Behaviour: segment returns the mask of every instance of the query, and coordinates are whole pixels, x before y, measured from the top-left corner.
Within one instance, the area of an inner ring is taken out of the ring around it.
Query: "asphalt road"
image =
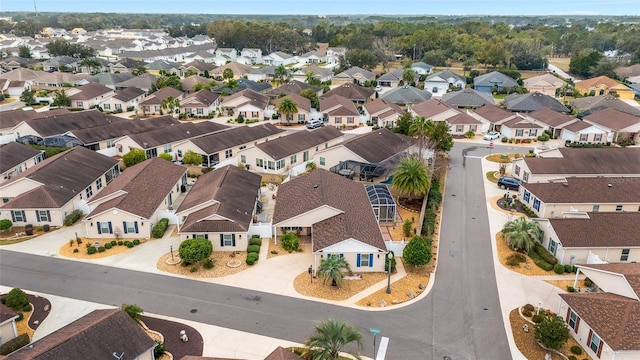
[[[437,276],[434,286],[430,294],[416,303],[399,309],[382,312],[369,312],[254,291],[153,274],[53,258],[0,250],[0,285],[19,287],[45,293],[117,306],[123,303],[139,304],[145,311],[298,342],[303,342],[312,331],[314,323],[328,318],[345,319],[359,328],[365,337],[363,354],[373,357],[373,339],[368,329],[377,328],[382,330],[382,335],[390,338],[387,356],[388,360],[407,359],[507,359],[511,357],[502,320],[493,265],[481,166],[479,156],[488,154],[489,148],[457,143],[451,153],[451,163],[445,191]],[[499,145],[493,152],[504,151]]]

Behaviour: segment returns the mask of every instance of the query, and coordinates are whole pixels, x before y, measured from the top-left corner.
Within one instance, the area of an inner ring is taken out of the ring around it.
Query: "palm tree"
[[[317,271],[319,275],[323,278],[323,284],[326,284],[330,279],[333,286],[339,286],[342,281],[344,276],[343,271],[350,271],[350,267],[347,261],[342,257],[341,257],[336,254],[332,256],[328,254],[327,258],[322,260],[319,267]]]
[[[101,67],[101,63],[95,58],[83,58],[80,63],[82,67],[84,67],[87,69],[88,73],[92,74],[94,69],[98,69]]]
[[[450,151],[454,144],[453,141],[453,137],[449,131],[450,127],[445,121],[438,121],[434,122],[428,119],[429,127],[427,136],[432,142],[433,140],[436,149],[444,151]]]
[[[423,197],[428,193],[431,183],[429,172],[423,160],[416,157],[407,157],[401,160],[393,176],[392,184],[398,191],[411,199]]]
[[[289,75],[289,74],[286,68],[282,65],[279,66],[274,69],[274,79],[273,79],[275,83],[280,84],[284,82],[288,81]]]
[[[418,152],[418,158],[422,159],[422,151],[425,147],[426,143],[426,140],[430,130],[430,127],[432,127],[431,120],[427,120],[423,117],[417,116],[409,126],[409,135],[414,136],[418,138],[418,143],[419,147]]]
[[[502,238],[506,240],[509,247],[514,250],[528,253],[534,246],[535,242],[541,242],[542,238],[542,232],[537,223],[532,221],[530,221],[523,217],[518,217],[520,218],[507,222],[502,229]]]
[[[64,90],[60,90],[62,91],[56,91],[55,94],[52,104],[54,106],[60,107],[64,107],[71,106],[71,101],[69,97]]]
[[[363,346],[363,335],[353,326],[348,324],[344,321],[338,321],[329,319],[315,326],[315,332],[309,337],[305,343],[306,348],[304,354],[311,360],[335,360],[339,359],[339,354],[346,345],[355,342],[360,350]],[[356,359],[362,359],[357,353],[346,352]]]
[[[225,80],[229,80],[234,78],[234,74],[232,69],[228,68],[225,68],[223,72],[223,79]]]
[[[146,67],[142,66],[138,66],[131,71],[132,75],[137,76],[147,73],[147,71]]]
[[[414,70],[409,67],[407,68],[405,68],[402,75],[402,78],[404,85],[409,85],[414,81],[416,74]]]
[[[285,117],[288,125],[290,125],[290,120],[292,119],[294,114],[298,112],[297,104],[292,98],[288,97],[283,97],[280,101],[278,105],[278,113]]]
[[[170,96],[166,98],[166,99],[162,101],[161,108],[165,110],[169,110],[168,111],[172,116],[174,113],[175,109],[179,109],[180,105],[180,100],[171,96]]]

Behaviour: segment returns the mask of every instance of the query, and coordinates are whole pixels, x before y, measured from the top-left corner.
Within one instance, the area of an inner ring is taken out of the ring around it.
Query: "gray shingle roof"
[[[195,138],[191,139],[192,143],[197,146],[207,154],[211,154],[240,145],[251,143],[262,138],[274,136],[275,137],[283,135],[285,131],[277,128],[270,123],[264,123],[256,126],[246,126],[234,127],[221,131]]]
[[[516,81],[510,77],[501,73],[497,71],[494,71],[489,73],[481,75],[473,79],[474,86],[491,86],[510,87],[518,85]]]
[[[456,107],[470,107],[475,108],[480,107],[486,105],[495,105],[495,101],[490,94],[482,93],[473,89],[465,88],[465,89],[453,92],[445,93],[442,97],[442,101]]]
[[[58,115],[53,115],[26,120],[26,122],[40,137],[46,137],[63,134],[69,131],[85,129],[104,126],[117,122],[122,122],[127,120],[116,116],[106,115],[95,109],[83,111],[66,113]]]
[[[360,86],[356,84],[344,84],[335,88],[324,94],[323,94],[321,98],[326,98],[334,95],[338,95],[348,99],[352,101],[364,102],[372,96],[376,91],[372,88],[367,88]]]
[[[563,174],[590,175],[594,176],[603,175],[617,175],[624,176],[640,174],[640,148],[560,148],[559,151],[564,156],[560,158],[526,157],[523,159],[533,174]]]
[[[3,173],[28,160],[43,152],[42,150],[36,150],[28,146],[15,142],[10,142],[0,147],[0,173]]]
[[[415,104],[420,103],[429,99],[433,96],[429,91],[425,90],[421,90],[411,86],[400,86],[392,89],[384,93],[381,97],[386,100],[392,102],[396,104]]]
[[[504,101],[506,109],[516,112],[529,112],[538,110],[546,107],[558,112],[567,113],[571,111],[556,99],[548,95],[537,92],[532,93],[522,94],[511,94],[505,97]]]
[[[180,140],[184,140],[202,135],[216,132],[227,128],[227,126],[212,122],[207,121],[199,123],[182,123],[165,127],[150,131],[129,135],[129,137],[144,148],[154,147],[175,142]]]
[[[603,126],[615,131],[619,131],[637,124],[640,124],[640,117],[631,115],[613,108],[606,108],[583,117],[583,120]]]
[[[605,204],[609,203],[613,204],[630,203],[640,203],[640,178],[629,177],[619,178],[586,177],[584,178],[567,178],[565,182],[543,183],[538,183],[524,184],[523,186],[538,198],[547,203],[567,203],[572,204],[582,203]]]
[[[637,235],[640,231],[640,212],[598,212],[594,213],[589,213],[589,219],[577,218],[551,218],[549,221],[558,237],[558,239],[564,248],[572,248],[576,247],[583,248],[622,247],[636,247],[640,246]]]
[[[304,130],[298,131],[289,135],[255,145],[261,150],[273,159],[278,160],[283,159],[289,156],[332,140],[339,138],[343,136],[342,132],[331,126],[327,126],[312,131]]]
[[[72,131],[71,134],[80,140],[86,145],[92,144],[111,139],[115,139],[128,134],[134,134],[146,132],[181,123],[170,115],[158,117],[142,120],[134,120],[115,122],[102,126],[98,126],[90,128]]]
[[[385,128],[383,128],[354,137],[334,146],[343,146],[347,148],[364,159],[371,163],[378,163],[390,158],[406,150],[415,144],[415,140],[408,136],[391,132],[391,131]]]

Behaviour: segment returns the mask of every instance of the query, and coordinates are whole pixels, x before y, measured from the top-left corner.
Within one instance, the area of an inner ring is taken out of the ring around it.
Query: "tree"
[[[32,54],[30,48],[26,45],[20,45],[18,48],[18,55],[19,57],[28,58],[32,58]]]
[[[127,153],[123,155],[122,159],[126,167],[130,167],[141,162],[145,161],[147,158],[146,152],[144,150],[138,149],[132,149]]]
[[[25,89],[22,93],[19,100],[23,102],[28,106],[36,104],[35,95],[35,91],[29,89]]]
[[[372,50],[368,49],[350,49],[346,51],[344,58],[344,63],[345,67],[358,66],[368,70],[372,70],[377,66],[378,62],[377,58],[375,54]]]
[[[182,159],[182,163],[186,165],[200,166],[202,163],[202,156],[190,150],[184,154],[184,155]]]
[[[409,126],[409,135],[413,136],[418,138],[418,158],[422,160],[422,152],[426,145],[426,141],[432,124],[429,123],[430,120],[427,120],[423,117],[417,116]]]
[[[182,242],[179,247],[179,255],[186,265],[194,264],[200,261],[207,259],[211,256],[212,250],[212,244],[210,240],[200,237],[195,237],[197,238],[187,239]]]
[[[426,265],[430,261],[432,256],[431,249],[431,240],[421,236],[414,236],[410,241],[405,247],[403,251],[403,260],[409,264],[415,266]]]
[[[346,345],[355,342],[360,350],[363,346],[363,336],[354,326],[350,325],[343,321],[338,321],[329,319],[315,326],[315,332],[309,337],[305,343],[306,348],[304,352],[304,356],[308,356],[309,360],[339,360],[339,354]],[[355,353],[347,352],[356,359],[361,359],[361,357]]]
[[[194,85],[193,90],[195,92],[205,89],[203,90],[211,90],[211,86],[207,84],[205,84],[201,82],[198,82]]]
[[[578,51],[572,54],[569,65],[569,72],[572,74],[585,77],[589,77],[592,76],[592,68],[598,65],[599,61],[605,57],[601,52],[593,49],[584,49],[586,50]]]
[[[64,90],[60,90],[62,91],[56,91],[53,100],[52,104],[53,106],[62,107],[66,107],[71,106],[71,100]]]
[[[556,349],[556,350],[560,348],[565,344],[569,337],[569,330],[562,318],[554,315],[555,316],[544,316],[541,322],[535,325],[535,330],[534,335],[536,340],[547,348]]]
[[[132,75],[137,76],[147,73],[147,68],[143,66],[138,66],[132,70],[131,73]]]
[[[19,288],[14,288],[10,290],[5,300],[5,305],[13,309],[18,311],[25,307],[25,306],[29,304],[28,296],[24,291]]]
[[[313,89],[309,88],[300,91],[299,95],[303,97],[308,98],[311,102],[311,106],[316,109],[319,109],[319,101],[317,93],[313,90]]]
[[[423,160],[414,156],[410,156],[402,159],[393,175],[392,186],[401,193],[411,199],[424,197],[428,193],[430,186],[430,177],[429,172]]]
[[[180,103],[179,99],[178,99],[171,96],[168,97],[162,101],[161,105],[161,109],[166,110],[169,114],[173,115],[175,114],[175,110],[180,108]]]
[[[144,313],[143,309],[139,306],[134,304],[121,304],[121,309],[127,313],[131,318],[137,322],[140,322],[142,314]]]
[[[278,105],[278,113],[286,118],[287,124],[289,126],[292,119],[294,114],[298,113],[298,108],[296,102],[292,98],[288,97],[283,97],[280,101]]]
[[[182,91],[182,85],[178,76],[174,74],[168,75],[165,74],[158,77],[155,84],[157,89],[160,89],[166,87],[172,87],[178,90]]]
[[[409,67],[408,67],[403,70],[402,78],[404,85],[411,85],[414,81],[416,74],[414,70]]]
[[[232,70],[233,69],[227,68],[223,70],[223,79],[225,80],[229,80],[234,78],[234,74]]]
[[[160,158],[169,161],[173,161],[173,156],[169,153],[162,153],[157,156]]]
[[[85,68],[86,68],[87,72],[91,74],[94,74],[94,69],[99,69],[103,66],[102,65],[96,58],[90,58],[86,57],[88,58],[84,58],[80,61],[80,65]]]
[[[447,152],[450,151],[454,144],[453,137],[449,131],[449,125],[444,121],[440,121],[434,122],[428,119],[429,126],[429,130],[427,136],[430,140],[434,142],[435,149]]]
[[[410,131],[410,127],[413,122],[413,117],[411,113],[407,110],[405,110],[401,117],[396,121],[396,125],[393,129],[394,132],[406,135],[409,135]]]
[[[319,276],[323,279],[323,284],[325,284],[330,281],[331,281],[332,286],[339,286],[343,279],[344,275],[343,271],[350,271],[350,267],[347,261],[342,257],[337,254],[327,254],[327,258],[322,260],[319,267],[317,271]]]
[[[194,69],[188,69],[183,75],[184,78],[194,75],[198,75],[198,71]]]
[[[537,223],[532,221],[530,221],[523,217],[518,217],[520,218],[507,222],[502,229],[502,238],[506,240],[509,247],[514,250],[528,253],[533,248],[535,244],[534,242],[540,242],[542,239],[542,232]]]
[[[289,73],[286,68],[282,65],[279,66],[274,69],[274,82],[278,84],[281,84],[288,81],[289,77]]]

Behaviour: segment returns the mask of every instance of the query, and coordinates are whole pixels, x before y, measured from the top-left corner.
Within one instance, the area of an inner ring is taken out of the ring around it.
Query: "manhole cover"
[[[449,356],[445,356],[444,355],[443,360],[451,360],[453,359]]]
[[[190,312],[193,313],[197,313],[198,310],[196,309],[191,309]]]

